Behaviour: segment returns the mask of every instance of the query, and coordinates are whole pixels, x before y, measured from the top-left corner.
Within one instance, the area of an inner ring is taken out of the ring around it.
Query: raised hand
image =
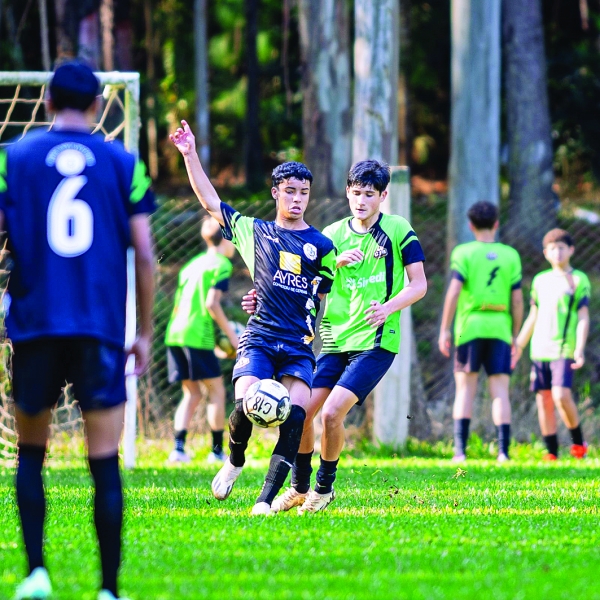
[[[250,289],[247,294],[242,297],[241,305],[243,310],[252,316],[255,313],[257,304],[256,291],[255,289]]]
[[[174,133],[169,135],[170,140],[181,153],[184,157],[194,151],[195,151],[195,137],[188,123],[184,120],[181,120],[182,127],[178,128]]]
[[[336,264],[337,268],[360,262],[364,259],[364,254],[359,248],[347,250],[338,255],[336,260]]]
[[[384,324],[385,321],[389,315],[389,312],[385,305],[383,305],[376,301],[371,301],[370,305],[371,306],[364,311],[366,315],[365,319],[371,327],[376,328]]]
[[[438,347],[440,351],[445,357],[450,358],[450,352],[452,340],[452,335],[450,330],[444,330],[446,329],[440,331],[438,342]]]

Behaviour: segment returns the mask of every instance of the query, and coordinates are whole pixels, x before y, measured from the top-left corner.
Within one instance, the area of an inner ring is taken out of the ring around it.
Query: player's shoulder
[[[573,271],[573,275],[579,285],[585,285],[589,286],[590,282],[589,278],[586,273],[578,269],[574,269]]]
[[[349,222],[352,217],[346,217],[334,222],[327,226],[323,229],[322,234],[328,238],[333,240],[346,235],[349,231]]]
[[[507,244],[501,243],[503,242],[498,242],[497,245],[499,249],[507,258],[520,261],[520,255],[518,251],[513,247]]]
[[[323,254],[326,254],[335,248],[335,245],[331,238],[325,235],[313,226],[311,226],[305,231],[307,242],[312,244],[316,246],[321,250]]]
[[[409,221],[405,218],[399,215],[382,213],[380,222],[380,226],[387,232],[397,235],[402,235],[413,230],[413,229]]]

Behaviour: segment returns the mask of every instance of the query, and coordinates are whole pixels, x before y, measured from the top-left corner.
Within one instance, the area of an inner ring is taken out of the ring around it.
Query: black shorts
[[[456,347],[455,356],[454,372],[474,373],[478,373],[482,366],[483,366],[488,376],[502,374],[511,375],[511,345],[500,339],[478,338]]]
[[[573,377],[573,370],[571,367],[574,363],[573,359],[562,358],[554,361],[532,361],[532,366],[530,378],[531,383],[530,390],[535,392],[545,390],[551,390],[552,386],[557,386],[572,389]]]
[[[219,361],[212,350],[198,349],[189,347],[167,346],[168,378],[169,383],[173,383],[177,381],[188,380],[196,381],[200,380],[216,378],[221,376],[221,371]]]
[[[369,350],[337,353],[321,353],[317,359],[317,369],[313,382],[313,389],[320,388],[332,389],[336,384],[356,394],[358,399],[357,404],[361,405],[369,393],[373,390],[389,369],[397,355],[381,348],[374,348]]]
[[[82,411],[105,409],[114,407],[126,402],[125,379],[125,354],[123,349],[92,338],[40,338],[30,341],[14,343],[12,365],[14,402],[25,413],[33,415],[56,404],[66,383],[71,383],[73,396],[78,402]]]

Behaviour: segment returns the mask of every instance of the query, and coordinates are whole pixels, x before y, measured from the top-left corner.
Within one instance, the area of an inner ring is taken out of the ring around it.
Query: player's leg
[[[467,343],[457,346],[455,353],[454,369],[455,387],[455,399],[453,407],[454,433],[454,453],[453,460],[457,462],[465,461],[473,404],[477,390],[478,373],[481,367],[481,340],[473,340]]]
[[[547,361],[532,361],[530,379],[531,381],[530,390],[536,393],[536,404],[538,412],[538,419],[542,436],[547,449],[547,453],[543,458],[548,461],[556,460],[558,456],[558,446],[557,427],[555,409],[551,391],[552,385],[552,376],[550,368],[550,363]]]
[[[186,463],[191,460],[189,455],[185,451],[185,444],[188,431],[191,420],[203,397],[203,392],[200,382],[187,379],[181,381],[183,396],[176,410],[174,420],[174,434],[175,446],[168,459],[172,463]]]
[[[13,347],[12,378],[17,433],[18,457],[16,477],[16,497],[25,548],[28,560],[28,576],[18,587],[15,597],[19,600],[32,597],[47,598],[51,593],[51,584],[44,564],[43,547],[43,537],[46,506],[42,471],[48,439],[51,408],[58,399],[65,380],[62,357],[62,345],[60,341],[42,339],[24,343],[15,343]]]
[[[212,441],[212,445],[211,452],[208,457],[208,462],[224,462],[226,457],[223,451],[223,437],[225,414],[225,406],[226,396],[225,387],[221,376],[202,380],[207,390],[207,406],[206,410],[208,423],[211,431]]]

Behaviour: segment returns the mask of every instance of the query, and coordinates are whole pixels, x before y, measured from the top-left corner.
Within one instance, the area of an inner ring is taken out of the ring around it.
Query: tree
[[[351,158],[351,91],[349,13],[346,0],[299,0],[299,22],[302,68],[302,92],[303,96],[302,115],[304,158],[314,176],[311,194],[313,201],[331,198],[342,198],[345,204],[344,191],[346,176]],[[322,211],[315,210],[310,222],[317,227],[315,219]]]
[[[354,73],[355,81],[352,156],[353,162],[367,158],[382,159],[391,164],[396,164],[398,155],[398,97],[399,49],[399,8],[397,0],[355,0],[355,13]]]
[[[198,152],[199,157],[205,171],[210,173],[210,134],[208,80],[207,29],[207,0],[194,0],[194,19],[195,71],[196,105],[196,124]]]
[[[546,67],[541,8],[540,0],[504,0],[502,14],[502,37],[504,58],[508,147],[508,171],[510,187],[509,204],[509,226],[508,231],[511,243],[524,250],[539,250],[543,233],[554,225],[556,213],[555,201],[552,189],[553,179],[553,155],[546,75]]]
[[[485,200],[498,204],[499,200],[500,94],[500,0],[452,0],[451,12],[452,46],[451,67],[452,77],[451,136],[451,150],[449,170],[448,250],[452,249],[455,245],[472,239],[466,216],[469,206],[478,201]]]
[[[262,148],[259,124],[259,67],[257,51],[258,15],[260,0],[245,0],[246,18],[246,61],[247,83],[246,128],[245,153],[246,182],[250,190],[257,191],[264,187],[264,181],[262,165]]]

